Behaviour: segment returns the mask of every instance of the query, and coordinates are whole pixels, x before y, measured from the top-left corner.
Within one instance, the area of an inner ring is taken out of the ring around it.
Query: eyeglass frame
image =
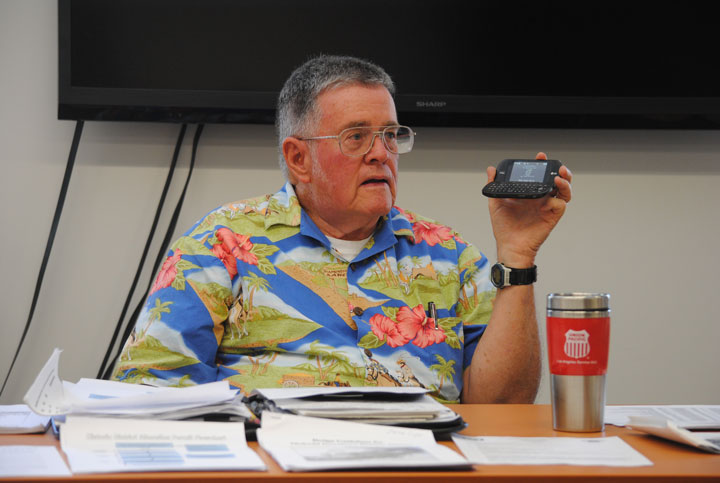
[[[409,126],[401,125],[389,125],[387,126],[353,126],[343,129],[336,135],[332,135],[308,137],[297,137],[297,139],[304,141],[330,139],[336,139],[338,142],[338,146],[342,154],[349,157],[362,157],[372,150],[376,136],[380,136],[383,145],[387,151],[393,154],[406,154],[412,151],[412,147],[414,146],[414,138],[416,134]],[[346,154],[343,150],[341,139],[341,135],[346,131],[354,129],[378,129],[382,127],[382,131],[371,131],[372,137],[367,149],[364,153],[358,154]],[[398,152],[395,152],[388,146],[384,135],[386,130],[391,129],[392,128],[406,128],[412,136],[413,142],[409,150],[402,153]]]

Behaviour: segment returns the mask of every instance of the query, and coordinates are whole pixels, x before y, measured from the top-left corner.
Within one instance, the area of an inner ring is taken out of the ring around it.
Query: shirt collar
[[[275,225],[299,226],[301,222],[301,207],[294,189],[290,183],[286,182],[282,188],[268,199],[265,216],[265,230]]]
[[[301,234],[315,239],[328,248],[330,248],[330,244],[327,238],[302,208],[292,185],[287,181],[282,188],[268,199],[265,217],[265,228],[267,229],[275,225],[282,225],[295,227],[299,226]],[[354,260],[358,261],[370,257],[391,247],[397,243],[399,237],[408,237],[414,244],[415,240],[411,219],[415,216],[397,207],[393,207],[388,215],[383,216],[373,236],[359,255]]]

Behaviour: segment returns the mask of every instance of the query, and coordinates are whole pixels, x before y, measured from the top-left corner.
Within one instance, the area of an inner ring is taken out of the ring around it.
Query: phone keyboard
[[[491,183],[486,186],[483,191],[487,192],[489,194],[499,193],[520,194],[529,194],[545,193],[549,192],[548,186],[542,183],[520,182],[503,182],[499,183]]]

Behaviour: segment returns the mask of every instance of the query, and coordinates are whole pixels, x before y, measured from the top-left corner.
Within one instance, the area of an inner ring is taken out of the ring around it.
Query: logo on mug
[[[576,330],[568,330],[565,334],[565,338],[564,351],[567,356],[576,359],[585,357],[590,353],[589,334],[586,330],[574,331]]]

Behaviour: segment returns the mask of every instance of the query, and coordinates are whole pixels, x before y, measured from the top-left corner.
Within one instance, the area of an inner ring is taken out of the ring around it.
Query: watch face
[[[491,267],[491,280],[492,284],[496,287],[502,287],[504,282],[504,272],[502,268],[499,264],[496,264]]]

